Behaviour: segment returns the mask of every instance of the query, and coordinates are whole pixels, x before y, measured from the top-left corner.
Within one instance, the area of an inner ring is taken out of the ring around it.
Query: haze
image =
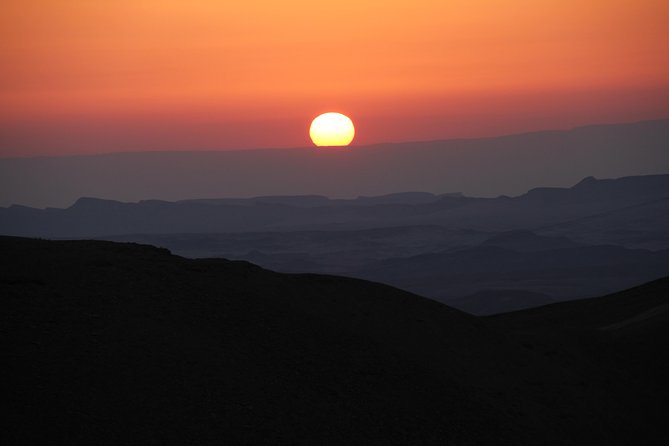
[[[362,195],[379,195],[398,192],[421,191],[436,193],[461,192],[471,196],[517,195],[537,186],[571,186],[585,177],[612,178],[630,175],[664,174],[669,171],[669,156],[666,149],[669,138],[669,119],[621,125],[590,126],[567,131],[541,132],[494,138],[377,145],[352,148],[317,148],[207,152],[186,152],[122,153],[65,157],[0,159],[0,206],[14,205],[67,207],[83,196],[128,201],[152,199],[173,200],[200,198],[222,198],[270,195],[321,195],[352,198]]]

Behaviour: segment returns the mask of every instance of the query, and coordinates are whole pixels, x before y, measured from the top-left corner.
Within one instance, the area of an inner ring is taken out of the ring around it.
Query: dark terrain
[[[316,196],[270,196],[245,199],[203,199],[172,202],[148,200],[132,204],[84,197],[67,209],[38,209],[19,206],[0,208],[0,234],[52,238],[90,238],[144,243],[167,248],[178,255],[195,258],[219,257],[247,261],[278,272],[334,274],[381,282],[428,297],[477,315],[517,310],[552,302],[603,295],[669,275],[669,174],[608,179],[587,178],[568,188],[535,188],[517,197],[477,198],[457,194],[403,193],[346,200]]]
[[[248,263],[218,259],[186,259],[152,246],[100,241],[51,241],[0,236],[0,284],[5,394],[4,444],[426,444],[479,445],[665,444],[667,437],[668,308],[669,278],[610,296],[554,305],[488,318],[476,318],[439,303],[387,286],[355,279],[313,274],[279,274]]]

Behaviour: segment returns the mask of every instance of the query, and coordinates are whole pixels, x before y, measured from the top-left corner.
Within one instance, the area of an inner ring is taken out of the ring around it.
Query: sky
[[[665,0],[340,0],[336,2],[245,0],[239,3],[217,0],[4,0],[0,28],[0,157],[14,157],[159,150],[215,150],[309,146],[308,125],[317,114],[334,110],[349,115],[356,125],[356,144],[489,136],[545,129],[557,129],[597,123],[626,122],[669,117],[669,3]]]

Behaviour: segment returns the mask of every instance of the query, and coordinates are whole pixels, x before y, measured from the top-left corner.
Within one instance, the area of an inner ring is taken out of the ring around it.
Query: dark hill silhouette
[[[517,312],[492,316],[487,320],[507,330],[511,330],[526,344],[545,354],[555,354],[560,351],[570,351],[574,361],[581,361],[584,367],[595,367],[592,363],[607,364],[607,368],[625,370],[629,385],[641,393],[649,395],[648,400],[639,402],[640,406],[631,405],[628,410],[655,411],[659,414],[666,414],[669,407],[669,387],[666,383],[666,378],[669,374],[669,276],[647,284],[603,297],[553,304]],[[659,444],[669,438],[666,432],[656,440]],[[654,407],[653,401],[665,401],[660,406]]]
[[[635,328],[646,327],[660,328],[657,322],[666,320],[669,301],[669,277],[665,277],[637,287],[632,288],[603,297],[576,300],[568,302],[552,304],[517,312],[492,317],[492,320],[500,321],[507,327],[527,329],[539,329],[549,331],[554,329],[569,330],[596,330],[630,332]],[[649,316],[634,320],[639,315]],[[662,342],[669,342],[669,338],[663,338]],[[621,323],[628,320],[629,324]]]
[[[555,444],[594,443],[618,444],[662,438],[666,431],[658,422],[666,401],[654,397],[655,381],[628,381],[630,368],[618,357],[617,368],[609,369],[610,357],[595,357],[583,362],[561,346],[552,355],[523,344],[517,326],[477,319],[433,301],[383,285],[332,276],[276,274],[247,263],[212,259],[190,260],[170,255],[166,250],[147,246],[96,241],[51,241],[0,237],[0,277],[5,374],[5,403],[10,409],[3,430],[4,444],[340,444]],[[611,345],[606,331],[598,342]],[[540,330],[534,343],[542,343]]]
[[[68,209],[38,209],[16,206],[0,209],[0,234],[58,238],[79,237],[142,242],[164,247],[186,257],[220,257],[250,261],[279,272],[307,272],[345,275],[387,283],[444,302],[461,302],[456,306],[480,315],[492,309],[510,311],[546,301],[526,298],[529,293],[539,293],[561,300],[595,296],[643,283],[669,274],[669,200],[669,175],[599,179],[587,177],[570,188],[538,188],[518,197],[473,198],[455,194],[436,195],[416,192],[343,200],[316,196],[269,196],[246,199],[211,199],[170,202],[155,200],[127,203],[83,197]],[[457,299],[487,290],[516,290],[515,298],[509,294],[493,304],[494,295],[473,297],[470,306]]]
[[[524,290],[495,289],[497,290],[481,290],[469,295],[444,301],[447,305],[478,316],[483,316],[514,311],[541,306],[556,302],[556,299],[545,294]]]

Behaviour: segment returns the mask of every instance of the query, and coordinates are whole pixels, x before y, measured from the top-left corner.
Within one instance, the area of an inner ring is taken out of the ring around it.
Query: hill
[[[478,291],[472,294],[452,299],[445,299],[444,302],[450,306],[478,316],[484,316],[508,312],[545,305],[556,302],[556,299],[545,294],[523,290],[503,289],[491,289]]]
[[[346,275],[385,283],[448,303],[476,314],[510,311],[541,303],[596,296],[634,286],[669,274],[669,219],[669,174],[611,179],[586,178],[569,188],[535,188],[517,197],[475,198],[454,194],[405,193],[345,200],[316,196],[270,196],[245,199],[206,199],[171,202],[147,200],[132,204],[84,197],[67,209],[38,209],[19,206],[0,208],[0,234],[60,238],[90,238],[147,243],[163,247],[186,257],[220,257],[249,261],[278,272],[305,272]],[[527,299],[533,293],[546,295],[541,299]],[[494,301],[503,292],[505,298]]]
[[[630,386],[646,396],[639,401],[640,406],[629,410],[640,410],[644,413],[666,414],[668,408],[666,403],[669,399],[669,387],[665,381],[669,373],[669,276],[649,283],[603,297],[553,304],[516,312],[490,316],[487,320],[498,326],[515,333],[524,344],[545,354],[569,351],[573,359],[593,367],[592,363],[607,364],[606,368],[624,370]]]
[[[189,260],[150,246],[94,241],[51,241],[0,237],[2,334],[7,367],[5,401],[12,410],[5,420],[4,444],[232,444],[491,444],[573,444],[642,442],[666,433],[658,422],[664,401],[652,397],[658,382],[628,381],[630,369],[622,360],[611,370],[609,358],[573,359],[568,348],[550,355],[522,344],[517,328],[476,318],[433,301],[380,284],[330,276],[276,274],[245,262],[211,259]],[[615,343],[604,333],[592,342]]]
[[[496,289],[530,290],[550,296],[557,300],[592,297],[637,285],[669,274],[669,250],[652,251],[607,245],[588,246],[571,248],[533,250],[529,251],[485,245],[400,258],[389,258],[360,267],[347,273],[353,276],[386,283],[439,300],[447,301],[483,290]],[[499,308],[502,312],[521,308],[512,306]]]

